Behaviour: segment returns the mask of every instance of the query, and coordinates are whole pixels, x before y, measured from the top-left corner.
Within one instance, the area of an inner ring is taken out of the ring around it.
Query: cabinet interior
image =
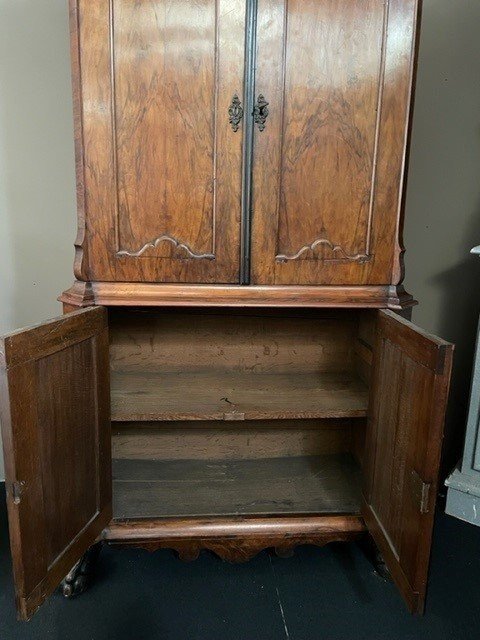
[[[114,514],[116,520],[149,518],[287,514],[357,514],[360,506],[360,470],[367,408],[373,313],[350,310],[290,311],[280,310],[245,310],[227,312],[219,310],[114,310],[110,310],[110,344]]]

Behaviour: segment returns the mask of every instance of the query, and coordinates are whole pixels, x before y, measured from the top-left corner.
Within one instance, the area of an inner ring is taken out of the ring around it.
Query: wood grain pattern
[[[233,94],[243,94],[243,73],[245,6],[240,0],[202,0],[193,4],[172,0],[147,0],[133,3],[128,0],[103,0],[93,3],[82,0],[72,0],[72,46],[75,53],[73,69],[76,101],[81,100],[82,109],[76,108],[77,147],[82,149],[84,159],[78,174],[82,197],[79,201],[80,227],[88,229],[88,248],[80,276],[101,280],[160,282],[238,282],[240,220],[242,135],[232,131],[228,119],[228,110]],[[82,230],[76,244],[85,245]]]
[[[362,518],[354,515],[330,516],[332,515],[302,517],[294,516],[277,516],[273,518],[251,517],[144,520],[120,522],[112,522],[104,533],[104,538],[108,543],[124,546],[137,546],[153,551],[163,548],[175,549],[183,560],[194,560],[204,548],[212,551],[225,560],[232,562],[243,562],[249,560],[264,549],[272,547],[286,553],[301,544],[313,544],[319,546],[335,541],[349,541],[365,533],[365,526]]]
[[[218,312],[181,314],[171,310],[162,314],[151,312],[123,312],[110,314],[113,326],[111,348],[112,380],[112,415],[114,420],[248,420],[364,417],[367,405],[367,389],[354,372],[353,348],[357,324],[357,316],[346,311],[301,312],[258,314],[244,311],[226,316]]]
[[[20,329],[2,337],[2,347],[0,351],[0,366],[10,368],[17,365],[28,364],[30,360],[45,358],[55,353],[61,348],[66,349],[72,347],[80,341],[92,338],[98,333],[100,323],[103,323],[103,328],[107,329],[107,317],[106,310],[102,308],[76,311],[64,317],[47,321],[25,329]]]
[[[396,583],[412,612],[422,612],[425,598],[436,495],[437,480],[453,349],[451,345],[420,330],[409,322],[390,312],[383,311],[379,313],[374,354],[372,387],[365,450],[364,483],[365,505],[363,510],[368,527],[381,551]]]
[[[1,415],[10,533],[18,611],[21,619],[27,619],[58,585],[73,565],[96,539],[111,518],[111,449],[107,318],[105,309],[96,308],[78,312],[5,337],[0,344]]]
[[[278,307],[343,308],[384,308],[399,309],[416,304],[411,295],[406,293],[402,286],[284,286],[257,286],[187,285],[136,283],[92,282],[90,284],[95,304],[114,306],[173,306],[182,307],[195,306],[244,307]],[[65,304],[79,306],[84,300],[78,293],[78,285],[76,282],[73,287],[62,294],[58,299]]]
[[[259,0],[257,92],[262,93],[270,103],[270,112],[265,131],[256,133],[255,144],[252,244],[252,279],[255,284],[359,284],[399,283],[402,276],[398,267],[401,244],[399,239],[407,124],[410,112],[417,6],[416,0],[357,0],[347,3],[336,0]]]
[[[230,423],[221,429],[215,422],[193,422],[114,423],[112,427],[112,454],[115,459],[159,460],[192,459],[224,460],[229,459],[251,459],[293,456],[331,454],[348,452],[352,447],[353,434],[358,431],[364,432],[364,420],[351,421],[327,419],[329,420],[295,421],[273,421]]]
[[[336,418],[360,418],[366,416],[368,400],[368,388],[357,378],[347,372],[308,374],[262,374],[219,371],[188,373],[166,373],[112,372],[112,419],[117,421],[188,420],[217,420],[226,421],[249,420]]]
[[[113,519],[129,519],[196,516],[218,516],[256,514],[312,513],[338,513],[357,514],[360,508],[359,469],[350,454],[235,460],[113,460]]]
[[[245,4],[238,0],[202,0],[193,5],[175,0],[146,0],[134,3],[127,0],[70,0],[79,222],[76,244],[75,277],[98,282],[108,298],[146,304],[145,296],[164,304],[173,291],[143,288],[136,292],[109,288],[108,282],[171,283],[238,283],[240,267],[240,215],[242,167],[242,136],[229,126],[228,111],[233,95],[243,95]],[[387,288],[403,280],[402,244],[403,192],[414,73],[418,0],[321,0],[259,0],[256,93],[266,95],[270,111],[264,131],[256,130],[253,167],[252,278],[254,284],[368,286],[361,290],[318,290],[314,300],[300,291],[290,291],[302,304],[335,305],[403,306]],[[222,301],[223,292],[192,291],[193,297]],[[269,290],[263,304],[289,304],[274,290]],[[257,304],[259,292],[243,298],[241,304]]]
[[[289,310],[288,312],[273,310],[259,312],[255,310],[220,311],[215,309],[201,310],[122,310],[110,310],[109,318],[111,347],[110,352],[111,366],[114,371],[125,372],[201,373],[211,370],[229,375],[234,372],[299,374],[325,372],[343,372],[353,368],[353,353],[359,313],[346,310]]]

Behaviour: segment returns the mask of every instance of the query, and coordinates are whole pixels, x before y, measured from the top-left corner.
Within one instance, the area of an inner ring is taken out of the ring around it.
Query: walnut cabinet
[[[402,218],[404,178],[415,59],[418,0],[203,0],[193,3],[180,0],[71,0],[71,23],[79,219],[75,271],[77,283],[61,297],[66,304],[176,304],[180,293],[172,285],[191,285],[181,290],[184,300],[231,304],[311,303],[321,306],[357,305],[394,308],[413,301],[402,289]]]
[[[64,578],[64,593],[81,591],[88,566],[85,554],[103,544],[173,549],[187,561],[206,549],[229,561],[242,561],[269,547],[286,556],[299,544],[319,545],[371,535],[410,611],[421,612],[424,606],[442,434],[453,346],[417,328],[407,318],[414,299],[403,290],[402,241],[403,198],[419,6],[413,0],[70,0],[79,221],[73,286],[61,295],[65,316],[4,337],[0,345],[1,413],[11,545],[19,616],[27,620]]]

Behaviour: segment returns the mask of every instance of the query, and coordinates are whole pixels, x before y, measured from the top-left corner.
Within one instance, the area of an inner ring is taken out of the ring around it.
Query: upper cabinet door
[[[378,318],[373,363],[373,371],[365,454],[364,516],[368,527],[385,559],[393,578],[412,612],[423,612],[427,579],[445,409],[447,400],[453,349],[452,345],[422,331],[409,322],[389,311],[381,311]]]
[[[71,29],[75,101],[79,227],[75,273],[80,280],[198,283],[236,283],[239,277],[242,162],[242,123],[239,118],[243,92],[245,24],[245,0],[71,0]]]
[[[20,619],[28,619],[57,586],[110,521],[112,514],[109,372],[107,314],[105,309],[98,307],[75,312],[32,328],[18,331],[0,340],[0,401],[10,536],[18,611]]]
[[[400,217],[415,48],[417,0],[258,0],[258,11],[256,95],[259,115],[254,142],[252,262],[252,282],[259,284],[307,284],[340,285],[397,284],[401,279]]]

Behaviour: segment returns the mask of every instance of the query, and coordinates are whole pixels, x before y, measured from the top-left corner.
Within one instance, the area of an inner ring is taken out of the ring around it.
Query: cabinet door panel
[[[111,452],[107,315],[105,309],[94,308],[73,313],[30,329],[21,330],[3,338],[0,344],[1,421],[3,437],[10,536],[18,611],[21,619],[27,619],[58,585],[75,563],[95,540],[111,518]]]
[[[243,87],[245,6],[243,0],[201,0],[193,3],[180,0],[77,0],[72,2],[72,42],[79,50],[73,54],[77,91],[81,92],[81,135],[84,157],[82,169],[87,234],[84,275],[93,280],[161,282],[238,282],[241,208],[242,125],[235,132],[229,121],[229,108],[236,93],[242,101]]]
[[[401,278],[401,250],[398,241],[407,127],[409,114],[417,8],[417,0],[259,0],[258,27],[258,68],[256,78],[256,95],[263,94],[268,103],[269,114],[263,131],[255,130],[252,255],[252,280],[258,284],[397,284]]]
[[[372,384],[365,451],[364,514],[367,525],[382,553],[395,581],[412,612],[423,612],[427,580],[445,410],[447,401],[453,346],[420,330],[411,323],[388,311],[380,311],[378,319],[374,351]]]

